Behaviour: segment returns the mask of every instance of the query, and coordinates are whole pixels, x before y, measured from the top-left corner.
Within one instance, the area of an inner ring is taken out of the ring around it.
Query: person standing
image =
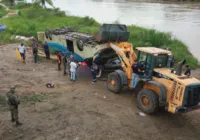
[[[170,67],[171,69],[174,65],[175,61],[174,55],[173,55],[169,57]]]
[[[34,48],[34,47],[38,47],[38,45],[37,41],[33,38],[32,42],[33,40],[32,45],[32,53]]]
[[[38,58],[38,47],[36,46],[33,47],[33,51],[34,61],[36,65]]]
[[[50,55],[48,43],[45,41],[45,44],[43,45],[46,57],[46,59],[50,59]]]
[[[96,65],[93,61],[91,68],[92,76],[93,77],[92,84],[95,84],[97,79],[97,78],[96,75],[97,77],[97,72],[98,68],[97,63]]]
[[[72,55],[71,54],[69,58],[68,56],[67,63],[69,64],[67,64],[69,67],[69,77],[71,73],[70,70],[70,63],[74,60],[74,56]]]
[[[73,59],[70,64],[70,77],[71,81],[75,81],[76,79],[76,71],[77,65]]]
[[[190,65],[186,65],[186,70],[184,74],[185,75],[187,75],[189,77],[191,74],[191,70],[189,66]]]
[[[19,51],[24,63],[25,63],[25,48],[23,43],[21,43],[21,44],[18,48]]]
[[[65,56],[63,58],[63,64],[64,70],[63,75],[66,75],[67,74],[66,70],[67,72],[67,67],[68,61],[67,54],[65,54]]]
[[[6,100],[9,107],[9,109],[11,112],[11,120],[12,122],[16,122],[16,126],[22,125],[23,124],[19,122],[18,117],[18,107],[20,103],[20,101],[18,97],[15,93],[15,88],[13,85],[10,89],[10,91],[6,93]]]
[[[61,69],[61,65],[62,57],[61,52],[58,52],[57,54],[57,58],[58,68],[59,72]]]

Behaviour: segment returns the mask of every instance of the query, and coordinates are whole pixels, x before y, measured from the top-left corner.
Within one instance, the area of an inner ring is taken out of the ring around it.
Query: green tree
[[[54,8],[54,6],[52,0],[36,0],[33,2],[41,4],[45,9],[46,7],[46,3],[47,3]]]

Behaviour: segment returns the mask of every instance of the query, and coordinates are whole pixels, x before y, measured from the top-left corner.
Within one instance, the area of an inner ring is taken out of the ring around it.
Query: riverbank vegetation
[[[130,1],[137,2],[200,2],[200,0],[132,0]]]
[[[4,7],[0,5],[0,18],[1,18],[7,14],[7,12]]]
[[[31,36],[37,37],[37,32],[46,30],[48,28],[57,28],[65,26],[69,26],[75,29],[83,32],[94,33],[99,30],[101,24],[97,22],[92,18],[88,17],[80,18],[82,17],[69,16],[65,16],[65,12],[61,11],[57,8],[58,9],[45,9],[37,4],[33,4],[32,6],[24,8],[19,10],[19,14],[5,19],[1,19],[1,23],[6,25],[8,28],[7,32],[0,33],[0,44],[3,44],[12,42],[11,37],[12,35],[16,35]],[[175,56],[176,62],[186,58],[188,64],[193,68],[199,67],[198,60],[192,56],[192,55],[188,50],[187,46],[179,40],[173,39],[170,33],[166,33],[157,31],[153,29],[147,29],[136,26],[129,26],[130,36],[129,42],[133,44],[134,47],[149,46],[153,46],[163,48],[167,48],[173,52]]]

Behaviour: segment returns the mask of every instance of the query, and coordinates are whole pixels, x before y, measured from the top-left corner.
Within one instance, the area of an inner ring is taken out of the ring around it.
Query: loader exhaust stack
[[[176,73],[176,75],[181,76],[182,72],[182,66],[185,64],[186,60],[184,59],[185,60],[180,61],[177,66]]]

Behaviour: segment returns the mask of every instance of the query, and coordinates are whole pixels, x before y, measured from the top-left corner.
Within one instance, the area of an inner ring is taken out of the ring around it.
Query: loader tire
[[[113,72],[108,75],[107,84],[107,88],[112,92],[116,94],[120,93],[120,92],[123,88],[121,77],[119,76],[117,72]]]
[[[151,114],[155,113],[158,109],[159,105],[159,99],[157,94],[153,91],[149,89],[141,89],[138,94],[137,97],[137,102],[138,106],[143,112],[147,114]]]

